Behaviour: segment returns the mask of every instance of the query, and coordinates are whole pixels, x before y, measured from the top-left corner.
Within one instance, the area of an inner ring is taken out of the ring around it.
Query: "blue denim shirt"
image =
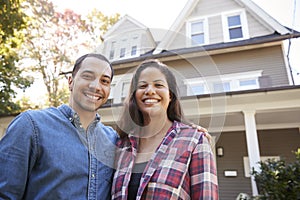
[[[0,199],[26,199],[30,200],[47,199],[53,200],[60,199],[90,200],[99,199],[110,199],[111,184],[112,180],[115,144],[118,138],[117,134],[111,127],[105,126],[100,122],[100,118],[98,115],[94,122],[90,125],[86,131],[82,127],[78,116],[68,105],[63,105],[57,108],[52,108],[36,111],[26,111],[15,118],[9,126],[5,135],[0,142]]]

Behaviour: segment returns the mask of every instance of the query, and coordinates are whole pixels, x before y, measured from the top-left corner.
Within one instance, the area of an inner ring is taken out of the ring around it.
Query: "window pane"
[[[137,46],[132,46],[131,52],[131,56],[132,56],[136,55],[137,51]]]
[[[255,79],[251,79],[253,80],[243,80],[239,81],[240,86],[245,86],[256,85],[257,84]]]
[[[192,35],[192,45],[203,44],[204,44],[204,34],[199,34],[195,35]]]
[[[243,38],[242,28],[240,26],[239,28],[235,28],[229,29],[229,33],[230,39]]]
[[[125,48],[121,48],[120,51],[120,58],[121,58],[125,57],[125,53],[126,49]]]
[[[114,58],[114,50],[111,50],[110,53],[109,58],[110,60]]]
[[[130,83],[128,82],[124,82],[122,88],[122,95],[120,96],[125,97],[126,97],[129,91]]]
[[[194,33],[200,33],[204,32],[203,22],[195,22],[197,23],[192,23],[191,26],[191,32]]]
[[[214,92],[225,92],[230,91],[230,86],[229,82],[225,82],[227,83],[215,83],[214,86]]]
[[[204,94],[204,86],[202,85],[194,85],[190,86],[191,91],[191,95],[195,95]]]
[[[232,16],[228,17],[228,25],[229,27],[236,26],[240,26],[241,25],[240,16],[238,15],[234,16]]]

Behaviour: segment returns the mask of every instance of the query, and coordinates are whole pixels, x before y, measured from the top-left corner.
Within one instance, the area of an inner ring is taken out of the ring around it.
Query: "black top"
[[[128,190],[128,200],[135,200],[136,198],[139,186],[141,177],[145,168],[147,164],[147,162],[143,162],[145,163],[137,163],[134,165],[130,180]]]

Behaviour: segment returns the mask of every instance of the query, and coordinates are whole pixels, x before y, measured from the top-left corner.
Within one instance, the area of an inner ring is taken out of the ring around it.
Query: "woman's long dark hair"
[[[137,90],[138,82],[141,72],[147,68],[151,67],[159,69],[164,75],[167,81],[171,98],[171,100],[167,109],[167,115],[169,120],[173,122],[178,121],[180,122],[185,121],[181,106],[178,97],[179,94],[175,76],[170,70],[168,66],[155,59],[150,59],[141,63],[137,68],[131,81],[130,87],[129,94],[127,98],[124,102],[124,108],[118,125],[117,130],[121,138],[125,136],[136,129],[137,127],[144,126],[144,120],[143,116],[141,112],[138,108],[135,96],[136,90]]]

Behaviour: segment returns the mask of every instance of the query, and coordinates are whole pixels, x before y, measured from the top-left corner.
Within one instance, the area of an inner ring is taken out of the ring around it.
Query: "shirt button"
[[[95,178],[95,174],[92,174],[92,178]]]

